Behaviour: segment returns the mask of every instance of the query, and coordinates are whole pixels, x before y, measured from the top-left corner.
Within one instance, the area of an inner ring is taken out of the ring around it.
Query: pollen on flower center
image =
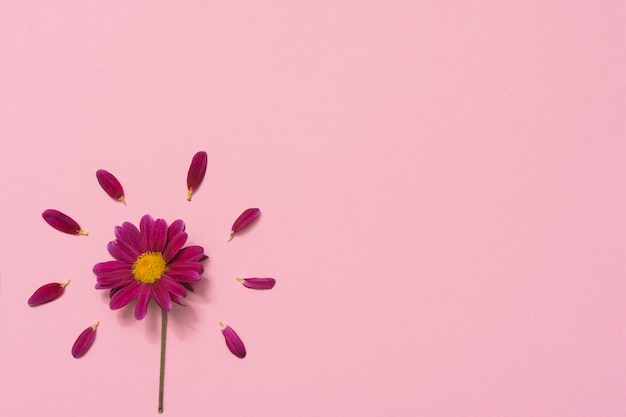
[[[145,252],[139,256],[139,257],[132,266],[133,274],[136,279],[144,283],[153,283],[162,276],[166,269],[166,263],[161,252]]]

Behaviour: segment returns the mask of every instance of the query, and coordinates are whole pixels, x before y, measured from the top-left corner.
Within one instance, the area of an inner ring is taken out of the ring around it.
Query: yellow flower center
[[[144,283],[153,283],[162,276],[166,269],[166,263],[161,252],[143,252],[132,266],[133,274],[136,279]]]

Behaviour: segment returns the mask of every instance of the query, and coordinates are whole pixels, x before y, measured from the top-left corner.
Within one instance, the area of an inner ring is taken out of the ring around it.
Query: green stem
[[[165,355],[166,345],[167,319],[167,312],[164,310],[162,310],[162,317],[161,340],[160,368],[159,391],[158,412],[163,414],[163,403],[164,381]]]

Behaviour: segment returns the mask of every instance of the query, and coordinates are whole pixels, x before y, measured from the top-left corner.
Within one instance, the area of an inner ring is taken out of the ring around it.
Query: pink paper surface
[[[620,416],[626,412],[626,4],[618,1],[183,1],[20,1],[0,2],[0,370],[1,416],[157,416],[160,312],[153,302],[144,321],[135,321],[132,308],[110,311],[106,292],[94,290],[93,264],[111,259],[106,250],[115,226],[127,220],[137,224],[143,214],[186,221],[190,244],[202,244],[210,258],[200,287],[169,315],[164,416],[482,416]],[[206,180],[190,202],[186,201],[186,175],[192,155],[201,149],[209,153]],[[51,207],[72,215],[90,236],[62,235],[44,223],[40,214]],[[26,300],[41,284],[73,280],[60,300],[31,309]],[[124,185],[128,206],[116,203],[100,189],[94,173],[100,168],[113,172]],[[99,320],[100,326],[92,349],[78,361],[69,354],[77,334]],[[227,351],[218,323],[230,324],[244,340],[249,355],[241,361]],[[226,240],[234,219],[249,206],[263,210],[258,221],[228,244]],[[276,277],[276,287],[269,291],[248,290],[235,277]]]

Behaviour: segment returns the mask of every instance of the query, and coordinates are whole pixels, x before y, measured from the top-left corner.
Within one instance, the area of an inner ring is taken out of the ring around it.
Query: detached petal
[[[243,359],[246,355],[246,350],[244,345],[242,341],[234,330],[229,326],[220,323],[227,347],[233,354],[239,358]]]
[[[96,332],[99,322],[98,322],[84,330],[78,337],[75,342],[72,348],[72,356],[78,359],[85,355],[90,348],[93,344],[95,340]]]
[[[193,158],[188,172],[187,179],[187,183],[188,191],[187,200],[191,201],[192,194],[198,187],[201,183],[205,175],[207,166],[207,152],[201,151],[195,154]]]
[[[235,278],[240,282],[246,287],[251,289],[264,290],[272,289],[277,281],[273,278]]]
[[[101,169],[96,172],[97,179],[100,185],[103,189],[110,197],[119,201],[126,205],[124,197],[124,191],[121,184],[114,175],[103,169]]]
[[[67,215],[57,210],[51,209],[43,211],[42,216],[43,218],[49,225],[58,230],[65,233],[77,235],[79,234],[84,235],[89,234],[81,228],[77,222]]]
[[[232,227],[228,241],[232,240],[234,234],[238,232],[246,227],[256,218],[260,215],[260,210],[257,208],[248,208],[237,218]]]
[[[63,283],[52,283],[46,284],[37,289],[29,299],[27,304],[32,307],[47,303],[54,300],[62,295],[66,286],[71,282],[69,280]]]

